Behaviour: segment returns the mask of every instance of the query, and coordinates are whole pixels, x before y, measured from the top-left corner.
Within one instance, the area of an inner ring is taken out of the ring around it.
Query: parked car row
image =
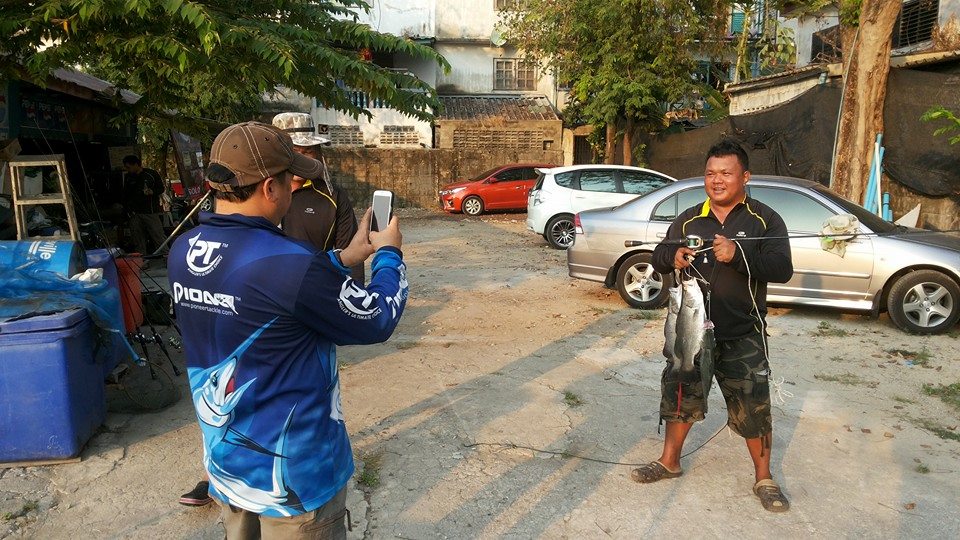
[[[551,246],[558,249],[566,249],[574,242],[574,216],[579,212],[596,208],[616,206],[675,181],[672,177],[651,170],[634,167],[609,165],[577,165],[540,171],[540,175],[527,200],[527,227],[536,233],[542,235]]]
[[[512,164],[491,169],[471,178],[446,185],[439,190],[440,207],[447,212],[478,216],[489,210],[521,210],[526,208],[528,193],[537,181],[538,175],[537,168],[550,169],[553,165],[535,164]]]
[[[753,175],[747,187],[748,195],[775,209],[784,220],[791,236],[808,236],[790,239],[794,271],[793,277],[785,284],[768,283],[767,302],[791,305],[822,306],[876,314],[885,309],[897,327],[912,333],[931,334],[949,331],[960,317],[960,238],[941,233],[920,234],[882,219],[815,182],[791,178]],[[650,263],[653,247],[664,237],[672,221],[680,212],[705,200],[702,178],[690,178],[668,185],[618,207],[582,212],[575,217],[575,241],[568,251],[568,270],[572,277],[602,282],[617,289],[624,301],[637,308],[657,308],[666,302],[671,278],[655,271]],[[851,214],[859,218],[861,235],[849,240],[844,257],[823,250],[817,235],[827,219],[838,214]],[[650,242],[636,247],[624,247],[627,240]]]
[[[960,320],[960,238],[941,233],[922,233],[882,220],[859,205],[846,200],[816,182],[792,178],[754,175],[747,187],[748,195],[775,209],[783,218],[790,234],[794,275],[786,284],[768,284],[767,303],[806,306],[821,306],[875,314],[886,310],[894,324],[910,333],[929,334],[947,332]],[[564,167],[530,164],[515,164],[489,170],[473,179],[445,186],[439,193],[442,209],[474,216],[493,209],[527,209],[526,226],[557,249],[567,249],[569,276],[614,286],[627,305],[646,310],[661,307],[666,301],[672,276],[658,274],[650,264],[652,251],[679,212],[706,200],[703,177],[678,180],[657,171],[635,167],[608,165],[581,165]],[[860,234],[848,242],[844,257],[822,250],[817,235],[829,217],[850,213],[860,220]],[[625,241],[644,242],[636,247],[625,247]]]

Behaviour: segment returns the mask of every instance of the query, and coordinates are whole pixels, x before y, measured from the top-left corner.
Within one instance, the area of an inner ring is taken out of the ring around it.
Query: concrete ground
[[[352,538],[548,538],[765,537],[960,538],[960,409],[923,390],[960,382],[959,333],[928,337],[911,336],[894,329],[888,320],[815,309],[773,309],[769,317],[771,362],[784,402],[774,408],[773,470],[794,506],[788,514],[767,514],[751,492],[753,472],[742,441],[725,429],[725,408],[718,392],[712,392],[708,418],[690,433],[682,478],[642,486],[629,480],[630,467],[658,457],[662,442],[657,420],[663,313],[629,310],[613,290],[567,277],[565,256],[525,229],[523,213],[473,219],[422,212],[401,213],[412,295],[397,333],[383,345],[339,348],[344,409],[358,464],[349,504],[353,519]],[[156,412],[143,412],[121,389],[108,389],[111,413],[75,464],[0,469],[0,536],[15,538],[221,538],[215,507],[183,508],[175,499],[201,479],[199,431],[188,399]],[[171,383],[155,382],[135,367],[126,388],[143,401],[170,396]],[[173,378],[182,396],[186,393],[185,377]],[[149,272],[162,283],[162,269]]]

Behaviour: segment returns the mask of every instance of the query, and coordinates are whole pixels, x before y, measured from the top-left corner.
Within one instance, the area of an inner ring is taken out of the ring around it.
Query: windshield
[[[487,178],[500,169],[500,167],[496,167],[486,171],[477,176],[470,178],[469,181],[475,181],[482,180]]]
[[[842,208],[847,212],[854,215],[860,222],[871,230],[876,233],[885,233],[894,232],[899,228],[894,224],[883,220],[863,207],[841,197],[827,188],[822,186],[817,186],[815,189],[831,201]]]

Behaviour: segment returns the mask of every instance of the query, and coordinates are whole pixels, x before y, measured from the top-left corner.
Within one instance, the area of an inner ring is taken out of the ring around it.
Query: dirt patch
[[[350,500],[356,538],[665,536],[696,522],[716,536],[735,529],[748,537],[768,536],[772,526],[786,537],[829,536],[959,536],[955,494],[960,491],[960,419],[951,397],[960,377],[957,335],[918,337],[899,332],[887,320],[815,309],[772,308],[769,317],[771,362],[775,396],[773,470],[793,504],[790,513],[774,517],[764,514],[752,493],[753,471],[740,438],[724,433],[707,442],[726,422],[720,392],[711,392],[709,418],[692,430],[687,450],[706,444],[684,460],[682,478],[641,487],[629,480],[630,464],[647,462],[659,455],[658,415],[663,313],[629,309],[613,290],[567,277],[566,258],[524,227],[525,214],[508,214],[469,219],[420,211],[400,211],[412,297],[396,335],[383,345],[339,348],[345,414],[359,465]],[[0,470],[0,518],[0,534],[18,538],[136,537],[218,538],[215,508],[182,508],[175,499],[201,479],[199,434],[190,404],[185,399],[157,413],[111,412],[106,428],[89,443],[79,464]]]

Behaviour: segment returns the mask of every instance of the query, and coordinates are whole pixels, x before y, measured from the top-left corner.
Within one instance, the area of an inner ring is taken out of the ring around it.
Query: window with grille
[[[535,90],[537,81],[536,72],[536,67],[534,62],[521,59],[511,58],[506,59],[494,59],[494,90]]]
[[[939,6],[939,0],[910,0],[903,4],[894,35],[893,48],[903,47],[930,40],[932,37],[932,33],[938,22]]]
[[[746,20],[744,12],[737,11],[733,11],[730,18],[730,34],[739,34],[743,32],[744,25]]]
[[[834,62],[838,61],[842,58],[841,49],[841,42],[840,25],[831,26],[813,34],[812,39],[810,62]]]

